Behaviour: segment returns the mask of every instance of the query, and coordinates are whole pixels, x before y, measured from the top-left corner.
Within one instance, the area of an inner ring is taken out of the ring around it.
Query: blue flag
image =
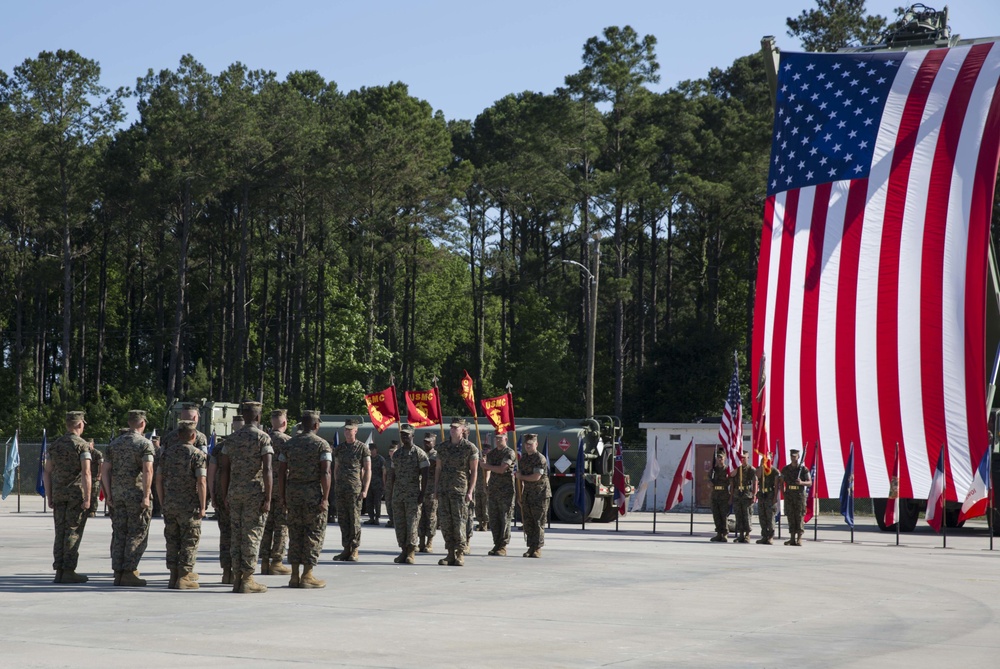
[[[217,431],[213,430],[209,439],[207,446],[207,452],[210,457],[217,457],[216,448],[217,441],[216,436],[216,432]]]
[[[575,484],[574,503],[583,515],[586,513],[586,494],[585,479],[584,475],[585,471],[585,461],[584,440],[581,438],[579,442],[574,477],[575,475]]]
[[[854,528],[854,493],[853,489],[854,477],[854,445],[852,441],[851,445],[840,492],[840,512],[844,517],[846,522],[850,527]]]
[[[6,499],[13,489],[14,485],[16,471],[20,464],[17,432],[15,432],[11,448],[8,453],[4,470],[1,499]]]
[[[44,497],[46,493],[44,485],[44,464],[47,448],[47,443],[46,432],[43,428],[43,438],[40,451],[36,484],[36,491],[40,496]]]

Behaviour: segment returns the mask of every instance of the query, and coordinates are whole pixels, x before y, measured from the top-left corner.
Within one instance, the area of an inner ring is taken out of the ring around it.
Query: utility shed
[[[712,465],[714,453],[719,444],[719,423],[704,423],[640,423],[639,428],[646,430],[647,472],[655,459],[659,466],[659,474],[654,482],[650,481],[645,490],[637,489],[633,508],[651,510],[655,508],[662,511],[676,470],[689,443],[694,442],[694,498],[695,510],[710,509],[710,486],[706,478]],[[686,482],[683,490],[684,500],[672,510],[689,512],[691,508],[691,482]],[[751,425],[744,422],[743,429],[744,452],[751,452]]]

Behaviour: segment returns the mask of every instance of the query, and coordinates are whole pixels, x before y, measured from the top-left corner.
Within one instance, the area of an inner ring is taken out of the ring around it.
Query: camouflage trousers
[[[734,502],[735,531],[739,533],[748,533],[752,531],[751,524],[752,499],[741,496],[737,496]]]
[[[224,568],[231,568],[232,564],[231,547],[231,531],[230,510],[220,503],[220,505],[217,509],[219,534],[219,557],[220,565]]]
[[[53,550],[53,569],[60,570],[76,570],[79,557],[79,548],[87,518],[87,511],[83,509],[80,501],[69,503],[56,501],[53,505],[53,514],[55,530],[55,536]]]
[[[151,514],[151,508],[142,509],[141,501],[115,499],[112,511],[112,529],[111,554],[112,568],[116,571],[132,571],[136,570],[148,543],[148,537]]]
[[[394,496],[393,503],[393,510],[394,526],[398,547],[403,548],[418,545],[418,531],[422,504],[418,503],[416,494],[399,494]]]
[[[372,484],[369,488],[368,494],[364,501],[364,512],[368,515],[369,520],[378,521],[380,518],[382,510],[382,499],[384,490],[383,486]]]
[[[168,569],[177,569],[182,572],[193,572],[196,561],[201,534],[201,519],[196,512],[188,515],[164,513],[164,535],[166,543],[166,562]]]
[[[282,511],[276,495],[272,497],[269,515],[265,524],[260,547],[260,558],[262,562],[280,561],[284,558],[288,540],[288,530],[286,513]]]
[[[88,514],[92,513],[96,515],[98,511],[100,491],[101,486],[97,479],[93,479],[91,494],[91,502]]]
[[[289,539],[288,554],[289,563],[295,565],[299,564],[312,567],[318,564],[320,554],[324,544],[327,521],[327,511],[321,508],[322,490],[316,483],[301,487],[290,483],[286,489],[288,534]]]
[[[467,529],[469,506],[464,494],[456,493],[438,495],[438,521],[445,543],[445,547],[449,550],[457,550],[468,551],[468,538]]]
[[[337,489],[336,500],[338,517],[341,534],[342,545],[345,550],[355,550],[360,546],[361,530],[360,520],[362,505],[362,500],[358,500],[359,491],[349,488]]]
[[[421,541],[428,543],[432,542],[437,530],[438,524],[437,509],[438,511],[438,503],[432,494],[426,494],[421,507],[420,517],[418,527],[418,535]]]
[[[805,500],[801,494],[790,493],[786,496],[785,503],[785,508],[790,534],[804,533]]]
[[[510,529],[514,510],[514,493],[512,489],[508,494],[490,494],[488,499],[489,527],[492,534],[495,547],[505,547],[509,544],[511,537]]]
[[[488,528],[489,522],[488,490],[483,488],[481,484],[477,484],[476,491],[474,495],[474,510],[475,520],[484,530]],[[484,476],[481,472],[480,477]]]
[[[231,559],[231,567],[234,572],[253,573],[257,564],[259,547],[266,519],[266,514],[261,514],[262,494],[235,498],[231,494],[228,498],[231,539],[230,553]]]
[[[728,535],[728,516],[730,504],[728,494],[725,496],[719,496],[713,495],[711,501],[711,507],[715,528],[715,532],[724,536]]]
[[[544,543],[545,524],[547,520],[550,501],[550,497],[543,500],[522,500],[522,524],[526,539],[528,549],[542,548]]]
[[[394,523],[394,519],[392,510],[393,498],[393,492],[392,488],[388,488],[384,491],[384,495],[386,504],[386,511],[387,521]]]
[[[776,508],[776,495],[772,492],[763,494],[758,497],[758,520],[762,538],[767,539],[772,539],[775,533],[774,523]]]

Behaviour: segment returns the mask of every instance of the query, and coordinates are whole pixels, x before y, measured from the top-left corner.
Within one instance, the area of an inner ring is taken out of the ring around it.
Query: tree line
[[[655,38],[626,27],[609,27],[583,45],[582,67],[551,93],[508,94],[471,120],[449,120],[399,82],[344,92],[312,70],[283,77],[236,63],[214,75],[189,54],[174,69],[145,73],[132,90],[104,88],[98,63],[72,51],[42,52],[0,76],[0,276],[8,294],[0,305],[0,430],[32,433],[59,428],[62,411],[83,406],[98,433],[114,429],[131,406],[162,412],[173,399],[258,400],[293,411],[318,407],[330,413],[363,413],[363,391],[385,387],[392,377],[400,388],[426,388],[438,379],[446,413],[461,413],[457,382],[466,368],[477,382],[477,396],[498,394],[510,380],[519,414],[582,418],[592,282],[578,264],[598,273],[595,413],[619,415],[630,426],[641,420],[686,420],[720,411],[735,350],[740,352],[745,379],[772,116],[762,57],[755,53],[660,93],[649,89],[660,77]],[[125,107],[136,104],[135,120],[125,126]],[[794,34],[832,30],[803,24]]]

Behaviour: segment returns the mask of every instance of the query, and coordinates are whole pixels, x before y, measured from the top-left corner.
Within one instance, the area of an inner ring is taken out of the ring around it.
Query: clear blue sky
[[[727,67],[735,58],[758,50],[761,35],[774,34],[783,50],[797,50],[798,44],[786,35],[785,19],[815,5],[814,0],[714,0],[679,2],[672,0],[551,0],[482,2],[475,0],[363,0],[345,1],[175,0],[168,2],[109,0],[25,0],[4,2],[0,39],[0,70],[8,71],[43,50],[72,49],[100,63],[105,87],[131,86],[149,69],[175,69],[182,54],[189,53],[216,74],[235,61],[284,76],[291,71],[313,69],[345,90],[397,81],[408,83],[412,95],[425,99],[449,118],[472,118],[505,94],[527,90],[550,92],[563,83],[564,76],[580,69],[583,43],[609,25],[630,25],[640,34],[655,34],[662,78],[657,90],[664,90],[682,80],[703,77],[711,67]],[[1000,35],[1000,0],[950,0],[952,30],[966,37]],[[889,16],[901,0],[868,0],[868,11]],[[926,0],[925,4],[941,8],[944,2]]]

